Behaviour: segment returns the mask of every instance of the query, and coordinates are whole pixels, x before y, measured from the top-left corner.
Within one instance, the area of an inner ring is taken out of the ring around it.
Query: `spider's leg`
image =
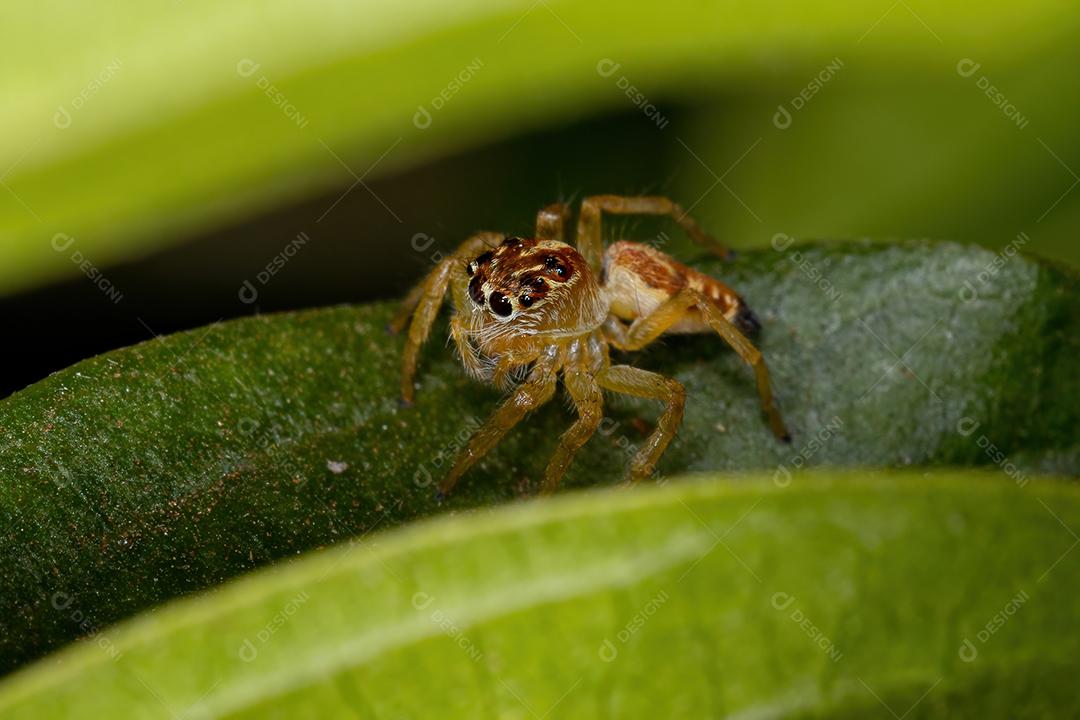
[[[539,211],[536,218],[536,239],[542,239],[564,241],[565,235],[565,225],[569,217],[569,206],[565,203],[551,203]]]
[[[696,290],[686,287],[664,302],[651,313],[634,321],[626,333],[625,348],[629,350],[637,350],[652,342],[670,327],[683,318],[691,307],[700,311],[702,319],[729,344],[754,371],[758,392],[764,412],[768,417],[772,431],[776,437],[786,442],[790,442],[790,436],[775,404],[772,393],[769,372],[762,354],[751,342],[723,313],[712,300]]]
[[[578,412],[579,416],[572,426],[561,436],[559,444],[546,469],[541,494],[550,494],[556,491],[560,482],[575,454],[595,432],[602,419],[603,396],[600,388],[593,376],[583,369],[564,372],[563,381]]]
[[[790,442],[791,438],[773,398],[769,370],[761,353],[745,335],[729,320],[711,300],[695,290],[687,289],[688,293],[694,298],[694,306],[698,308],[711,328],[719,334],[754,371],[756,379],[757,388],[762,407],[768,417],[772,431],[777,438],[785,442]]]
[[[599,195],[585,198],[581,203],[577,231],[577,244],[579,252],[584,256],[594,270],[600,270],[603,252],[603,243],[601,231],[602,213],[619,214],[670,215],[695,243],[725,259],[729,258],[733,253],[704,231],[678,204],[663,196],[637,196]]]
[[[556,372],[552,360],[538,362],[527,378],[475,433],[458,453],[453,466],[440,486],[439,491],[442,496],[448,495],[462,476],[500,441],[510,429],[523,419],[526,414],[550,400],[556,389]]]
[[[629,475],[630,484],[651,476],[656,464],[676,434],[681,423],[684,409],[686,392],[682,384],[674,379],[627,365],[616,365],[603,370],[597,376],[598,383],[604,388],[617,392],[645,398],[665,401],[665,407],[656,427],[632,460]]]
[[[464,259],[471,259],[486,247],[498,244],[504,236],[499,233],[483,232],[472,236],[463,243],[453,255],[443,258],[421,283],[408,294],[390,326],[391,331],[398,332],[403,328],[411,314],[412,318],[403,354],[401,384],[401,394],[404,402],[411,403],[414,393],[412,381],[415,374],[420,350],[426,340],[443,301],[452,276],[456,272],[463,272],[462,266]]]

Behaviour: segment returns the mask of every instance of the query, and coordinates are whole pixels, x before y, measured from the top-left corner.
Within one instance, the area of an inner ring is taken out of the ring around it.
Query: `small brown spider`
[[[757,317],[733,290],[721,282],[688,267],[648,245],[623,240],[602,248],[601,213],[670,215],[695,242],[725,257],[730,255],[675,203],[664,197],[629,197],[605,195],[585,198],[580,205],[576,250],[563,239],[570,208],[564,203],[551,204],[537,214],[535,238],[508,237],[496,232],[481,232],[467,239],[451,257],[444,258],[407,297],[389,328],[398,333],[412,317],[404,352],[401,380],[402,400],[411,404],[418,356],[449,288],[455,307],[449,330],[469,375],[512,391],[509,396],[463,447],[439,489],[443,496],[528,413],[553,398],[559,374],[580,417],[562,436],[545,472],[542,493],[555,492],[576,451],[590,438],[602,420],[603,390],[664,401],[665,407],[656,428],[630,463],[630,483],[648,477],[680,426],[685,402],[685,388],[674,379],[627,365],[611,365],[608,347],[629,351],[641,349],[664,333],[716,332],[754,369],[761,402],[776,437],[791,440],[772,398],[768,370],[760,353],[744,334],[761,329]]]

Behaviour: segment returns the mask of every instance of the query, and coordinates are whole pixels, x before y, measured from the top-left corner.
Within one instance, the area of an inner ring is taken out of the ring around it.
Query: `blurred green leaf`
[[[397,391],[401,338],[387,338],[388,303],[249,318],[174,335],[87,360],[0,402],[0,662],[5,669],[165,599],[210,586],[249,569],[298,552],[437,512],[432,491],[459,446],[494,408],[499,395],[466,379],[438,330],[423,356],[416,407],[400,409]],[[1080,282],[1075,275],[1019,255],[1000,263],[986,249],[911,241],[897,246],[852,243],[745,254],[732,265],[707,260],[698,266],[732,282],[761,316],[766,329],[759,339],[795,442],[783,446],[768,433],[748,369],[715,336],[673,337],[627,361],[677,377],[690,391],[684,426],[660,466],[665,475],[695,470],[768,469],[781,484],[802,465],[997,465],[1021,485],[1030,473],[1080,474],[1080,371]],[[452,509],[494,504],[532,493],[569,414],[555,401],[531,416],[465,478],[447,506]],[[582,450],[566,479],[568,487],[618,482],[657,411],[651,404],[612,397],[600,433]],[[73,598],[86,624],[53,607],[55,593]]]
[[[1075,686],[1078,658],[1060,631],[1075,624],[1075,597],[1080,588],[1069,527],[1080,526],[1080,492],[1075,485],[1036,479],[1022,489],[1003,477],[941,471],[929,474],[798,473],[785,489],[764,478],[704,478],[660,488],[578,494],[486,514],[468,513],[305,556],[191,600],[181,601],[87,640],[0,683],[0,713],[9,720],[73,717],[464,717],[718,717],[722,716],[975,718],[1066,717],[1080,712]],[[75,595],[63,612],[75,613],[82,599]]]
[[[922,1],[853,5],[841,2],[707,3],[678,0],[662,5],[572,0],[386,4],[242,0],[224,5],[206,0],[140,6],[75,6],[55,0],[32,4],[7,3],[0,10],[0,25],[6,30],[0,65],[0,181],[0,294],[75,272],[84,260],[98,267],[141,256],[214,225],[453,151],[604,109],[632,110],[639,101],[700,103],[703,98],[729,95],[732,89],[799,88],[836,54],[872,69],[897,66],[914,79],[946,73],[965,55],[990,64],[1070,44],[1076,9],[1052,0],[1028,3],[1019,17],[1012,2],[984,2],[976,9]],[[678,170],[697,166],[669,133],[661,140],[679,154]],[[419,108],[437,105],[428,128],[413,123]],[[606,59],[620,65],[617,74],[602,77],[596,66]]]
[[[1073,135],[1080,106],[1061,102],[1066,92],[1056,72],[1080,63],[1075,24],[1062,29],[1062,41],[1038,55],[1006,64],[959,53],[923,83],[906,83],[904,68],[879,69],[845,56],[828,61],[788,88],[746,93],[693,119],[684,139],[717,174],[723,173],[731,195],[716,187],[701,206],[705,224],[721,237],[737,238],[744,246],[766,246],[777,231],[798,237],[935,237],[1002,247],[1024,232],[1024,250],[1080,264],[1080,246],[1074,239],[1080,205],[1076,173],[1080,171],[1080,149]],[[697,198],[713,181],[706,170],[699,169],[686,175],[677,195]],[[810,81],[817,83],[805,101],[799,94]]]

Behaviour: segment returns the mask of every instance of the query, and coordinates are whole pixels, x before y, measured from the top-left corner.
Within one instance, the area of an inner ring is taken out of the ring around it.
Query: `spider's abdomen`
[[[685,287],[689,287],[702,293],[716,304],[727,318],[746,332],[755,332],[761,325],[739,295],[724,283],[679,262],[670,256],[646,244],[627,241],[619,241],[609,246],[603,260],[603,286],[608,295],[611,312],[622,320],[632,321],[649,314]],[[672,326],[667,332],[676,333],[709,332],[709,327],[693,308],[686,318]]]

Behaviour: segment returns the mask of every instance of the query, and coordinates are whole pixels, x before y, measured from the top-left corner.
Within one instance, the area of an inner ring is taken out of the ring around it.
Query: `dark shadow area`
[[[8,320],[8,351],[0,386],[3,397],[82,359],[153,337],[245,315],[395,297],[423,275],[437,252],[449,252],[470,233],[481,228],[528,234],[537,208],[548,202],[602,192],[628,193],[669,192],[674,181],[668,161],[675,139],[635,113],[605,116],[496,143],[348,189],[347,184],[326,193],[205,233],[151,257],[103,270],[123,298],[116,303],[83,276],[0,300],[0,314]],[[612,227],[638,227],[638,220],[612,222]]]

